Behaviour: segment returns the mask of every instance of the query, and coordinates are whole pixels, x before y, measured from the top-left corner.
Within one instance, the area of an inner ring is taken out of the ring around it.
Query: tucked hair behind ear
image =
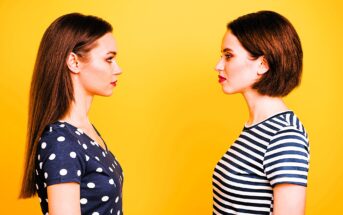
[[[34,196],[37,192],[35,186],[37,180],[35,170],[36,166],[35,161],[39,139],[47,125],[54,122],[64,115],[68,110],[72,101],[74,100],[73,93],[73,88],[70,73],[66,63],[68,55],[73,52],[81,56],[86,54],[91,49],[93,42],[105,34],[112,31],[112,26],[107,22],[95,16],[88,16],[77,13],[71,13],[60,17],[53,22],[46,30],[41,41],[37,56],[32,78],[30,91],[27,133],[27,142],[25,164],[21,190],[19,198],[26,198]]]
[[[282,97],[288,95],[294,88],[300,84],[302,72],[303,58],[303,54],[299,37],[296,31],[290,22],[284,16],[272,11],[258,11],[260,12],[244,15],[231,22],[226,26],[238,39],[244,48],[255,58],[262,56],[263,55],[269,66],[269,71],[264,74],[263,75],[260,80],[253,85],[253,89],[255,89],[261,94],[276,97]]]

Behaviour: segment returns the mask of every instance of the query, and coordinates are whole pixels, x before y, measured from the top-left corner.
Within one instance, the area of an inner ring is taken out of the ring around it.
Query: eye
[[[225,59],[228,60],[233,57],[233,55],[229,53],[226,53],[225,55]]]
[[[114,58],[112,55],[110,58],[109,56],[106,60],[107,62],[112,63],[113,63],[115,59]]]

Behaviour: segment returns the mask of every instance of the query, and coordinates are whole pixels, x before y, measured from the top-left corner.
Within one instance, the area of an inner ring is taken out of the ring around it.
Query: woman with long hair
[[[107,147],[105,142],[88,118],[88,114],[94,95],[110,96],[117,82],[117,76],[122,72],[116,62],[117,46],[112,34],[112,26],[107,22],[95,16],[88,16],[77,13],[72,13],[61,16],[52,23],[45,32],[40,44],[32,78],[29,102],[29,109],[25,166],[20,198],[29,198],[38,193],[40,204],[43,214],[63,215],[72,214],[122,214],[122,191],[123,179],[122,170],[117,160]]]
[[[227,94],[241,93],[246,101],[249,111],[249,118],[239,136],[216,165],[213,176],[213,214],[228,214],[303,215],[305,210],[306,189],[309,164],[309,145],[308,136],[302,124],[294,112],[287,107],[282,98],[290,93],[300,82],[302,71],[302,65],[303,55],[300,40],[293,26],[286,18],[275,12],[269,11],[262,11],[241,16],[227,25],[227,30],[223,38],[221,50],[222,56],[216,67],[222,90]]]

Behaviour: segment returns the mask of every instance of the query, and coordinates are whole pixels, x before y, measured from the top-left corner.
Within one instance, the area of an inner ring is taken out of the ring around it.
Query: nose
[[[114,61],[113,66],[113,74],[116,75],[120,75],[122,72],[122,70],[119,66],[116,61]]]
[[[219,61],[218,62],[215,67],[215,71],[219,72],[224,70],[224,61],[222,57],[221,57]]]

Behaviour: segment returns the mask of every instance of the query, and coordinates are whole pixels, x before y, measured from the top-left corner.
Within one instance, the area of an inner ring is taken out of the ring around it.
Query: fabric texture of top
[[[273,187],[278,184],[294,184],[302,186],[307,186],[307,180],[309,165],[309,143],[308,136],[302,124],[297,117],[292,111],[286,111],[275,115],[255,125],[248,127],[246,125],[240,135],[216,165],[213,176],[213,214],[230,214],[271,215],[273,211]]]
[[[113,214],[118,215],[123,214],[122,207],[122,192],[123,178],[122,169],[115,157],[107,148],[103,149],[100,145],[80,129],[66,122],[58,121],[47,126],[44,131],[39,141],[37,152],[36,165],[37,182],[36,187],[38,194],[41,208],[44,215],[48,215],[48,209],[47,186],[61,183],[74,182],[80,184],[80,202],[81,214],[86,215],[94,215]],[[98,131],[93,126],[97,133],[101,137]]]

